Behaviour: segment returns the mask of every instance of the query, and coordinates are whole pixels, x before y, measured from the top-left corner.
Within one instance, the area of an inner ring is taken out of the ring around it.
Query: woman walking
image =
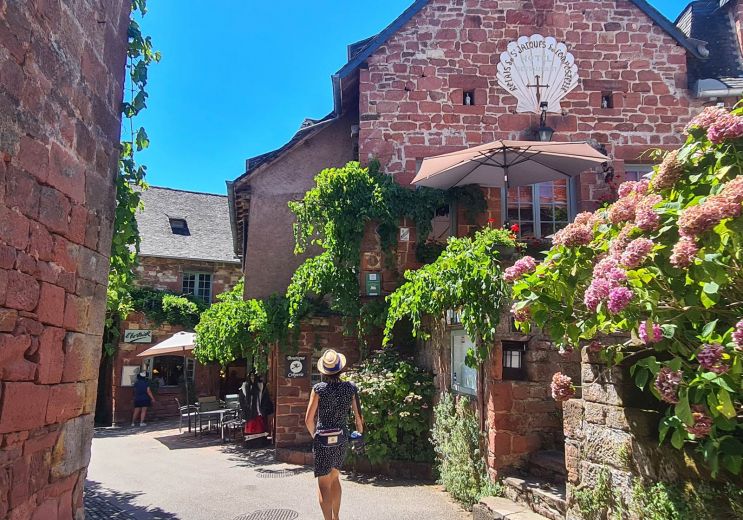
[[[145,422],[147,410],[155,400],[150,388],[148,380],[146,378],[146,372],[142,371],[137,376],[137,380],[134,385],[134,407],[131,426],[134,427],[139,415],[140,426],[145,426]]]
[[[316,384],[311,393],[305,420],[308,430],[313,437],[313,449],[315,456],[315,475],[318,479],[318,494],[320,506],[325,520],[338,520],[341,501],[340,469],[346,456],[349,440],[347,421],[350,410],[353,408],[357,432],[363,433],[363,423],[358,396],[358,391],[354,383],[341,381],[340,376],[346,367],[346,359],[344,355],[330,349],[324,352],[317,365],[318,370],[323,376],[323,382]]]

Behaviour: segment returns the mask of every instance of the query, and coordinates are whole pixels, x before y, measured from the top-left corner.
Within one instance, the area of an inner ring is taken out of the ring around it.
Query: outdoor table
[[[218,422],[217,424],[219,429],[221,433],[222,441],[224,441],[224,431],[222,427],[223,421],[226,414],[234,412],[236,410],[233,408],[224,408],[220,409],[205,411],[201,411],[197,412],[198,418],[198,426],[196,429],[197,434],[201,434],[203,418],[206,416],[211,423],[212,417],[216,417]]]

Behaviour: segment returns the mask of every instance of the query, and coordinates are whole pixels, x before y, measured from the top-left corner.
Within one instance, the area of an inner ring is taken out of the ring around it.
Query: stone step
[[[498,497],[484,497],[479,503],[474,505],[473,510],[473,520],[549,520],[549,519],[530,510],[526,505],[517,503],[506,498]]]
[[[565,481],[567,473],[565,463],[565,455],[563,451],[553,450],[543,450],[531,454],[529,461],[528,473],[537,477],[543,479],[558,483]]]
[[[505,488],[505,497],[525,505],[533,511],[551,520],[564,520],[567,509],[565,484],[557,484],[531,475],[527,477],[508,477],[503,480]]]

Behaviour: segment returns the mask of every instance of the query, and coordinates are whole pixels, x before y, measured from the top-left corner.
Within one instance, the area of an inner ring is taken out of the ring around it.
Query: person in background
[[[153,382],[157,385],[157,389],[158,388],[165,386],[165,379],[160,375],[158,370],[156,368],[154,371],[153,369],[153,374],[155,377],[153,378]]]
[[[324,352],[317,365],[319,372],[324,375],[323,382],[316,384],[311,393],[305,419],[306,426],[313,438],[313,449],[315,456],[315,466],[314,473],[318,480],[318,493],[320,506],[325,520],[338,520],[342,494],[339,471],[345,459],[349,442],[347,423],[350,410],[354,411],[355,422],[358,433],[363,433],[363,424],[357,388],[353,383],[341,381],[340,376],[346,367],[346,359],[344,355],[330,349]]]
[[[137,379],[134,385],[134,407],[131,426],[134,427],[139,415],[140,426],[145,426],[146,413],[148,408],[156,401],[149,386],[149,382],[146,377],[146,372],[142,371],[137,375]]]

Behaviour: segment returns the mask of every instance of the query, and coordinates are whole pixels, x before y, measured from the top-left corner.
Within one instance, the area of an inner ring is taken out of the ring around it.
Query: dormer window
[[[171,228],[173,234],[180,235],[188,236],[190,234],[187,222],[185,219],[177,218],[170,218],[169,220]]]

